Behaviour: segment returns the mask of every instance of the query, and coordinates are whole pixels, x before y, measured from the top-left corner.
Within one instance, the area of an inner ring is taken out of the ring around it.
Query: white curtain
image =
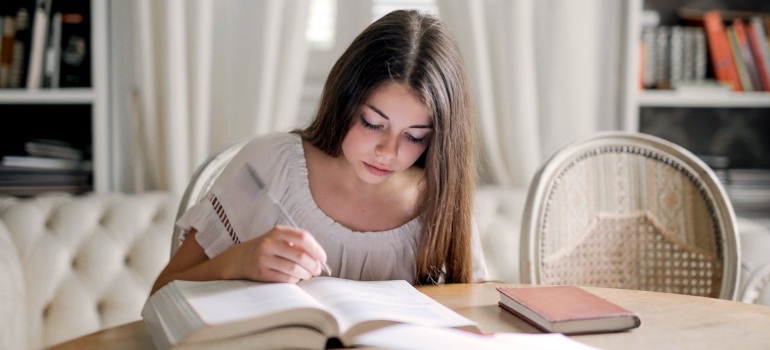
[[[115,91],[126,91],[122,97],[113,95],[119,105],[125,99],[128,122],[124,123],[128,130],[113,130],[123,141],[112,141],[131,151],[122,155],[126,161],[113,161],[113,188],[124,191],[167,190],[182,194],[196,168],[213,152],[238,138],[296,127],[307,56],[307,50],[304,38],[310,0],[167,0],[161,1],[139,0],[133,3],[134,16],[133,57],[133,86]]]
[[[618,124],[618,89],[620,77],[619,52],[621,34],[619,20],[622,3],[612,0],[484,0],[478,1],[456,0],[438,0],[440,15],[456,35],[467,62],[479,118],[482,147],[482,181],[516,188],[526,188],[540,164],[559,147],[570,140],[603,129],[616,129]]]
[[[124,64],[116,70],[131,73],[131,80],[112,75],[114,113],[127,115],[114,123],[112,187],[119,190],[138,191],[157,189],[182,192],[196,166],[215,150],[240,137],[299,126],[304,120],[298,118],[309,55],[304,36],[310,0],[162,0],[113,3],[113,14],[128,6],[134,14],[132,46],[111,54],[114,64]],[[480,120],[482,182],[524,189],[543,160],[565,142],[598,130],[618,128],[620,68],[621,9],[626,3],[613,0],[438,0],[439,14],[456,35],[465,56]],[[338,9],[338,22],[345,23],[359,19],[368,24],[372,2],[343,0]],[[115,88],[127,80],[135,82],[128,88]],[[128,35],[116,29],[111,36]],[[351,30],[339,30],[338,37]]]

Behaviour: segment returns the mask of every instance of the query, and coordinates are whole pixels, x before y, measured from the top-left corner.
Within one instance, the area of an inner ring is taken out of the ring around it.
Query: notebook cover
[[[519,304],[544,318],[549,324],[553,325],[564,322],[580,320],[584,321],[583,329],[578,333],[590,333],[620,331],[638,327],[641,323],[638,315],[634,312],[618,305],[576,286],[554,286],[512,287],[500,286],[496,288],[501,294],[500,307],[515,314],[526,321],[545,331],[550,332],[546,325],[542,325],[523,314],[514,310],[511,306],[505,304],[511,302]],[[590,321],[609,318],[629,318],[633,319],[633,325],[629,327],[610,328],[604,327],[593,327]],[[511,299],[506,300],[505,296]]]

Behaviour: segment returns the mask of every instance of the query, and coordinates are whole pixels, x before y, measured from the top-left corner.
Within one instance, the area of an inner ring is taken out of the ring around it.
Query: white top
[[[359,232],[348,229],[326,215],[317,205],[310,192],[306,162],[301,139],[298,134],[284,133],[273,133],[259,138],[246,144],[226,167],[202,201],[193,206],[176,222],[185,233],[192,228],[197,229],[196,239],[209,257],[214,257],[238,242],[246,241],[264,234],[277,224],[288,225],[264,191],[260,192],[247,167],[249,163],[262,178],[270,192],[280,201],[299,226],[311,233],[327,253],[327,263],[331,267],[333,276],[353,280],[384,280],[401,279],[415,283],[415,253],[422,223],[419,216],[403,225],[387,231],[371,232]],[[474,280],[487,280],[487,271],[480,245],[477,229],[474,222],[472,246]]]

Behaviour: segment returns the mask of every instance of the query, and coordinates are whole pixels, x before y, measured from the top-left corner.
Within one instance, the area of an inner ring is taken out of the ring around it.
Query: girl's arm
[[[174,280],[200,281],[230,279],[245,279],[264,282],[284,282],[293,283],[321,274],[321,266],[319,261],[326,262],[326,255],[323,249],[307,231],[285,226],[276,226],[268,232],[256,238],[231,247],[212,259],[209,258],[195,238],[197,232],[192,228],[186,238],[154,283],[151,294]]]

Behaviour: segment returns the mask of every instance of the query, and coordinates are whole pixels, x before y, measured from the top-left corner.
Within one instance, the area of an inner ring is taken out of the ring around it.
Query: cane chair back
[[[568,284],[654,291],[730,299],[735,298],[739,273],[739,246],[734,212],[723,188],[712,171],[699,159],[684,148],[662,139],[646,134],[612,131],[603,132],[578,140],[555,152],[539,169],[530,185],[522,221],[521,254],[520,266],[523,283],[546,284]]]

